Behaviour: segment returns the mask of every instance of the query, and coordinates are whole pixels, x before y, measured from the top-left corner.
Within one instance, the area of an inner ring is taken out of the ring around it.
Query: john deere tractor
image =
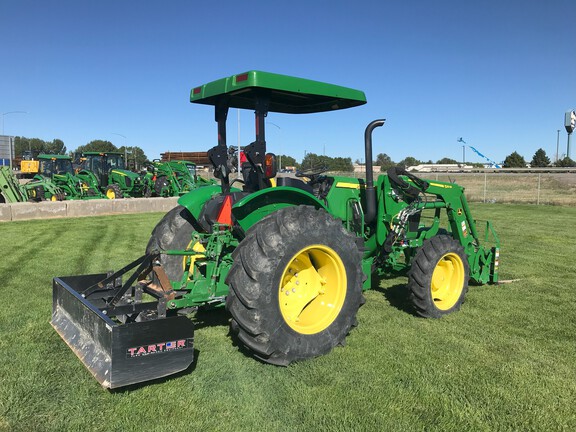
[[[320,169],[300,172],[297,178],[278,178],[271,188],[276,172],[274,155],[266,152],[265,119],[268,113],[307,114],[350,108],[367,103],[362,91],[304,79],[251,70],[191,89],[191,102],[214,106],[219,143],[207,152],[221,185],[199,188],[179,198],[179,205],[167,213],[154,229],[143,256],[117,272],[55,278],[52,324],[103,386],[113,388],[165,376],[186,369],[193,360],[193,323],[186,315],[197,309],[225,307],[230,315],[231,332],[236,341],[265,363],[285,365],[325,354],[343,342],[356,323],[357,311],[364,301],[363,291],[372,288],[373,275],[407,274],[406,289],[417,315],[436,319],[460,309],[471,281],[477,284],[498,282],[499,241],[489,221],[482,240],[460,185],[421,179],[396,166],[374,180],[372,166],[372,134],[385,120],[370,121],[364,132],[366,179],[332,176]],[[256,139],[244,149],[249,166],[242,180],[231,180],[226,137],[226,119],[229,107],[255,111]]]
[[[69,200],[80,199],[92,199],[101,198],[104,196],[98,191],[98,186],[93,180],[91,185],[86,179],[82,179],[75,175],[71,157],[66,155],[46,154],[38,154],[39,168],[38,172],[33,179],[50,181],[58,187],[64,193],[64,198]]]
[[[1,167],[0,168],[0,203],[32,202],[49,201],[60,201],[65,199],[64,191],[57,186],[49,179],[36,178],[23,184],[21,184],[16,176],[9,167]]]
[[[202,186],[217,184],[214,180],[205,179],[197,174],[196,164],[189,161],[179,160],[175,160],[163,162],[159,160],[154,160],[151,165],[149,170],[152,174],[151,182],[154,190],[154,194],[161,197],[180,196]]]
[[[82,155],[82,164],[77,176],[89,184],[93,184],[97,185],[99,190],[109,199],[117,199],[125,197],[149,197],[151,194],[151,190],[143,176],[125,169],[124,154],[117,152],[84,152]]]

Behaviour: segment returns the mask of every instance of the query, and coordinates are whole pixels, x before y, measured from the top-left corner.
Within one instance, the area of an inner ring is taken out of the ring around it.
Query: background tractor
[[[51,201],[61,201],[65,199],[65,192],[50,180],[39,177],[22,184],[11,170],[7,167],[0,167],[0,203],[30,202]]]
[[[88,199],[103,198],[103,196],[99,191],[97,185],[93,182],[91,184],[75,175],[71,157],[66,155],[38,154],[39,167],[38,172],[33,179],[40,180],[50,181],[63,191],[65,199]]]
[[[39,169],[39,161],[33,157],[33,154],[31,150],[25,150],[22,155],[22,158],[20,162],[20,178],[31,178],[38,173]]]
[[[113,388],[160,377],[188,368],[193,359],[193,322],[183,316],[199,308],[225,307],[229,311],[231,332],[235,340],[264,362],[281,365],[322,355],[341,344],[357,322],[356,313],[364,301],[363,291],[372,288],[374,274],[384,276],[405,273],[408,277],[407,292],[418,316],[437,318],[460,309],[470,281],[480,284],[498,282],[499,241],[489,222],[482,241],[460,185],[423,180],[397,167],[374,179],[372,172],[372,132],[384,124],[384,120],[371,121],[364,132],[366,179],[331,176],[319,169],[299,173],[299,178],[277,178],[277,187],[271,187],[271,180],[276,174],[274,154],[266,153],[265,118],[269,112],[296,114],[314,113],[354,107],[367,103],[362,91],[309,80],[257,71],[250,71],[196,87],[191,91],[191,102],[214,106],[219,143],[207,153],[222,185],[201,187],[179,198],[179,205],[167,213],[154,229],[143,257],[114,273],[54,278],[54,300],[52,324],[103,386]],[[243,180],[230,180],[230,162],[226,139],[226,119],[229,107],[255,111],[256,140],[244,148],[247,161]],[[486,245],[491,233],[495,244]]]
[[[150,166],[149,171],[152,175],[151,181],[155,195],[160,197],[179,196],[183,195],[201,186],[212,185],[217,183],[213,180],[205,179],[197,174],[196,164],[190,161],[176,160],[162,162],[159,160],[154,160]]]
[[[124,156],[121,152],[84,152],[81,157],[82,161],[81,168],[76,175],[90,185],[96,185],[99,190],[109,199],[117,199],[125,197],[147,197],[151,196],[151,189],[143,176],[125,169]]]

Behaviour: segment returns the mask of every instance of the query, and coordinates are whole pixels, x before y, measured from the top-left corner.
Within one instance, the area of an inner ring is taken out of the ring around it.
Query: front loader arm
[[[498,279],[498,268],[500,241],[491,223],[487,222],[484,241],[481,241],[476,224],[466,199],[463,187],[450,183],[429,181],[425,194],[437,196],[436,202],[441,201],[446,210],[452,236],[459,241],[464,248],[470,267],[470,278],[479,284],[490,283],[496,283]],[[487,246],[491,235],[495,246]]]
[[[465,196],[464,188],[456,184],[437,181],[422,180],[401,168],[395,167],[388,171],[388,176],[379,181],[385,201],[379,210],[383,223],[377,230],[378,244],[382,245],[385,255],[393,262],[401,251],[408,249],[413,250],[422,246],[424,242],[439,233],[441,209],[445,209],[449,227],[449,234],[463,246],[470,268],[470,278],[480,284],[498,282],[498,265],[500,242],[491,224],[487,223],[485,239],[481,240]],[[431,226],[423,226],[420,222],[420,213],[425,210],[434,210],[435,214]],[[494,246],[486,246],[491,235]]]

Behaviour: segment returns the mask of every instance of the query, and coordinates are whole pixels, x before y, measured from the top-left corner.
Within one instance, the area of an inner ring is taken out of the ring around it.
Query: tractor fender
[[[251,194],[240,200],[235,203],[232,208],[232,213],[238,223],[245,232],[253,225],[258,222],[264,217],[282,208],[291,206],[306,205],[327,210],[325,205],[314,196],[308,192],[297,188],[285,186],[280,186],[272,188],[267,188]]]
[[[218,185],[210,185],[195,189],[181,196],[178,200],[178,204],[186,208],[196,220],[198,220],[205,203],[217,195],[221,194],[222,188]],[[236,188],[231,188],[231,192],[240,192],[240,189]]]

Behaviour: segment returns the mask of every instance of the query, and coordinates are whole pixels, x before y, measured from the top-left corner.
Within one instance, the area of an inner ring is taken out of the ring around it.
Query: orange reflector
[[[275,158],[273,154],[269,153],[265,155],[265,178],[270,178],[275,176]]]
[[[232,205],[232,199],[231,195],[226,195],[223,202],[219,213],[217,219],[217,223],[221,224],[232,225],[232,215],[231,211]]]

